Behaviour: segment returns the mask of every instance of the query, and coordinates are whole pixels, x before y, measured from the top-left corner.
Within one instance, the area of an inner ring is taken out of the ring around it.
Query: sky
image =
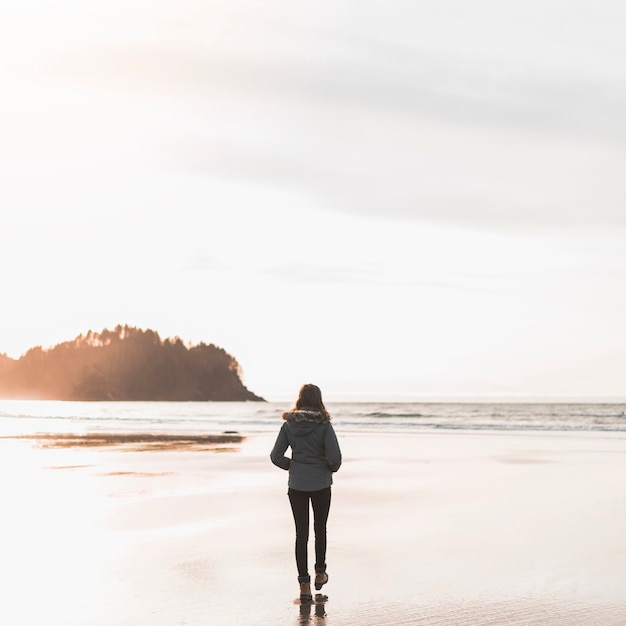
[[[436,1],[182,0],[23,0],[0,6],[0,312],[0,351],[17,358],[33,345],[50,346],[83,333],[124,324],[157,330],[161,336],[217,344],[238,358],[247,387],[271,401],[294,397],[302,382],[318,383],[328,401],[487,398],[626,398],[626,8],[615,0]]]

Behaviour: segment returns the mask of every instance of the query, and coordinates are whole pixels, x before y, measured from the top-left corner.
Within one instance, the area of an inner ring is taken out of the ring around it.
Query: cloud
[[[330,210],[367,215],[457,221],[497,226],[626,226],[626,186],[620,182],[626,159],[626,127],[622,121],[626,103],[626,70],[620,60],[626,53],[626,45],[618,26],[619,10],[609,3],[528,2],[523,5],[494,6],[490,1],[467,4],[456,0],[440,3],[369,3],[367,7],[344,0],[331,8],[305,3],[294,12],[283,1],[274,0],[261,13],[248,3],[191,7],[177,15],[150,16],[134,41],[114,36],[50,55],[42,66],[49,81],[76,80],[83,88],[143,101],[150,124],[142,129],[170,167],[242,184],[266,184],[295,191]],[[176,127],[172,127],[172,109],[176,110]]]

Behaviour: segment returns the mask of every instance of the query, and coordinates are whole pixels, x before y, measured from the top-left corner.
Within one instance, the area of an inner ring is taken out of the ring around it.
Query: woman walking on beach
[[[331,498],[332,473],[339,469],[342,461],[340,448],[331,421],[331,417],[324,406],[320,389],[316,385],[305,384],[301,388],[294,408],[282,414],[283,423],[270,456],[272,462],[279,467],[289,471],[288,495],[294,518],[296,534],[295,552],[301,603],[312,602],[312,597],[308,567],[309,501],[313,509],[315,542],[315,588],[319,591],[329,578],[326,570],[327,522]],[[291,458],[284,456],[287,447],[291,447]]]

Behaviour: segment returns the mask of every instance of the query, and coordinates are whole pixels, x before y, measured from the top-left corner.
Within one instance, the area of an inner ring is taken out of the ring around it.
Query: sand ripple
[[[553,600],[532,599],[489,602],[471,602],[441,606],[411,606],[403,604],[367,604],[347,615],[340,616],[329,611],[328,626],[345,626],[357,624],[368,624],[381,626],[509,626],[626,626],[626,604],[603,605]]]

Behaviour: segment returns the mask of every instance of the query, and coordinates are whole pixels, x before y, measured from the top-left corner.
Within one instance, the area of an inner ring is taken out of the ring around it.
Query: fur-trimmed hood
[[[298,437],[306,437],[321,425],[329,424],[330,420],[330,416],[326,413],[312,409],[293,409],[282,414],[283,419],[287,428],[292,435]]]
[[[294,409],[283,413],[282,416],[283,420],[294,423],[307,423],[320,424],[330,422],[330,415],[323,412],[311,409]]]

